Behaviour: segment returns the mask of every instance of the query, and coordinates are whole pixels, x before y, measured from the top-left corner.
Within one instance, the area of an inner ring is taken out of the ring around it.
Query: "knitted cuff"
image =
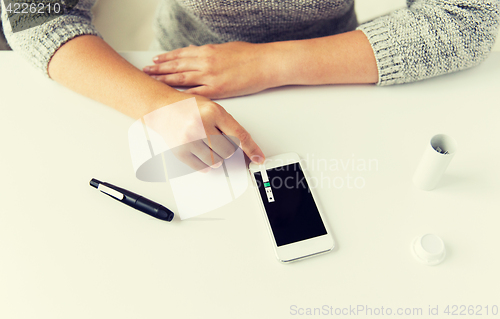
[[[55,23],[49,26],[45,30],[45,34],[46,40],[41,42],[39,46],[37,46],[38,51],[41,58],[38,62],[40,67],[44,73],[48,76],[48,66],[52,57],[59,48],[64,44],[74,38],[81,35],[93,35],[101,37],[97,30],[87,19],[79,17],[72,17],[64,19],[64,23],[59,25]]]
[[[377,66],[379,74],[379,80],[377,84],[381,86],[402,83],[404,83],[403,64],[402,59],[397,50],[395,43],[391,40],[391,36],[388,24],[387,17],[382,17],[361,25],[356,29],[363,31],[367,37],[372,47],[377,62]]]
[[[68,41],[80,35],[95,35],[101,37],[96,28],[91,24],[90,20],[84,17],[74,16],[63,16],[50,21],[37,27],[15,33],[6,34],[10,44],[13,49],[19,51],[21,55],[28,59],[35,67],[41,71],[48,77],[48,66],[52,57],[59,48]]]

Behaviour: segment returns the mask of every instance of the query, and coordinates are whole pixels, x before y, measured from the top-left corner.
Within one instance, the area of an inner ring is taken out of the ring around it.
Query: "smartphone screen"
[[[276,243],[278,247],[327,234],[327,231],[324,225],[306,179],[299,163],[291,164],[266,170],[268,182],[264,181],[261,172],[254,172],[255,179]]]

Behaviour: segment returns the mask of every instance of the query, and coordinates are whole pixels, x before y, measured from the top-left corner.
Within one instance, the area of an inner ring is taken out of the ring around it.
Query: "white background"
[[[267,156],[295,151],[304,159],[376,159],[380,165],[371,170],[307,168],[312,180],[346,178],[348,174],[366,179],[364,188],[316,187],[319,202],[338,246],[335,252],[285,266],[276,261],[256,196],[251,188],[230,204],[196,218],[166,223],[132,210],[102,194],[88,184],[92,177],[132,190],[177,211],[169,184],[137,181],[131,165],[127,133],[134,120],[112,109],[77,94],[46,78],[14,52],[0,52],[0,69],[5,75],[0,90],[3,121],[0,130],[0,299],[0,319],[138,319],[211,319],[312,318],[290,314],[290,306],[307,307],[365,305],[372,307],[421,307],[427,315],[429,306],[439,306],[441,316],[384,316],[396,318],[442,318],[446,305],[500,306],[500,256],[498,252],[500,209],[500,145],[494,138],[500,136],[498,99],[492,94],[500,87],[500,53],[496,52],[478,67],[410,84],[380,88],[370,85],[283,87],[245,97],[222,100],[221,104],[249,131]],[[447,133],[458,141],[458,150],[438,188],[430,192],[417,190],[410,179],[432,134]],[[446,261],[433,268],[419,263],[411,255],[410,244],[416,235],[433,232],[442,238],[447,248]],[[123,54],[140,69],[150,61],[151,52]],[[483,309],[483,316],[463,316],[459,318],[489,318]]]

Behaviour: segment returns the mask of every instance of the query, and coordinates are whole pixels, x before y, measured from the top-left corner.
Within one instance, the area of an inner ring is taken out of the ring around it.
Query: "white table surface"
[[[134,191],[175,210],[175,203],[168,184],[141,182],[135,178],[130,159],[127,132],[133,120],[103,105],[80,96],[45,78],[12,52],[0,52],[1,157],[0,262],[0,318],[295,318],[291,306],[299,308],[347,308],[362,305],[377,309],[422,308],[424,319],[430,307],[438,306],[441,316],[447,305],[483,306],[483,317],[494,306],[500,306],[500,195],[500,142],[500,104],[497,98],[500,87],[500,53],[495,53],[480,66],[466,71],[408,85],[385,87],[359,85],[279,88],[250,96],[218,101],[250,132],[267,156],[293,151],[312,161],[377,160],[378,166],[369,171],[315,168],[308,170],[312,178],[363,178],[364,188],[318,188],[317,192],[338,246],[335,252],[292,264],[280,264],[275,258],[256,196],[250,187],[238,200],[197,218],[181,221],[177,217],[170,223],[157,220],[120,204],[90,187],[88,182],[93,177]],[[449,134],[458,141],[458,150],[438,188],[429,193],[413,187],[411,177],[430,137],[439,133]],[[418,263],[410,254],[410,243],[417,235],[430,232],[442,236],[449,254],[442,264],[432,267]],[[123,54],[139,68],[149,63],[152,52]]]

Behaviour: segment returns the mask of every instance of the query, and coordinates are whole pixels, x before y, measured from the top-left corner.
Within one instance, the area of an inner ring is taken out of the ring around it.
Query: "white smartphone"
[[[334,247],[334,240],[324,220],[315,195],[308,182],[307,174],[300,163],[300,157],[295,153],[288,153],[267,158],[264,164],[260,165],[251,163],[249,167],[250,174],[273,242],[276,255],[279,261],[284,262],[296,261],[331,251]]]

